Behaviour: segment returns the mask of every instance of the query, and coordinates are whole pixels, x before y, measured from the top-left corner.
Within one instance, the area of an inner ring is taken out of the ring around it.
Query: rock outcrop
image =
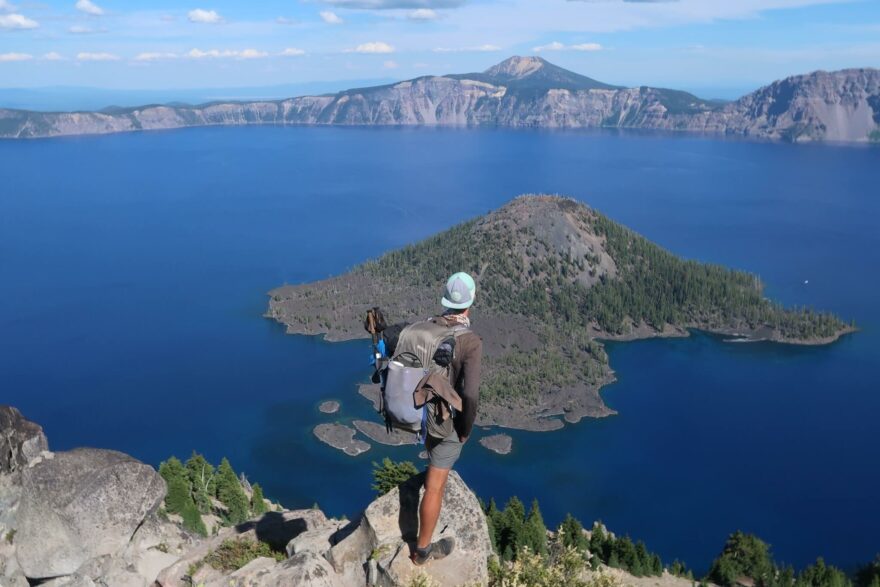
[[[349,90],[330,96],[307,96],[275,101],[216,103],[199,106],[156,106],[88,112],[49,113],[0,109],[0,137],[25,138],[107,133],[213,125],[471,125],[564,128],[613,127],[720,133],[779,140],[806,141],[822,140],[857,141],[880,140],[880,70],[867,68],[815,73],[783,79],[729,104],[706,101],[686,92],[648,87],[622,88],[603,83],[553,65],[538,57],[513,57],[481,73],[421,77],[384,86]]]
[[[166,493],[165,483],[153,468],[119,452],[94,449],[79,449],[67,452],[59,452],[25,470],[22,476],[22,497],[18,515],[15,539],[18,562],[28,578],[48,578],[75,573],[86,561],[97,557],[115,555],[124,549],[146,517],[157,509]]]
[[[39,456],[42,451],[48,450],[48,443],[41,426],[24,418],[17,408],[0,404],[0,475],[19,473],[30,461]]]
[[[52,454],[40,427],[24,418],[16,409],[0,406],[0,417],[3,454],[0,494],[4,524],[0,538],[0,587],[24,587],[36,583],[51,587],[186,587],[196,584],[208,587],[302,585],[312,587],[347,587],[353,585],[404,586],[417,571],[407,557],[418,530],[418,507],[424,476],[419,474],[369,505],[363,515],[353,522],[329,518],[319,509],[270,511],[257,519],[232,527],[219,528],[213,537],[193,536],[173,521],[177,516],[159,516],[157,511],[166,493],[166,483],[153,468],[119,452],[86,448]],[[454,471],[450,476],[435,539],[453,537],[458,547],[447,559],[430,564],[423,571],[443,585],[487,583],[487,559],[491,552],[487,525],[476,497]],[[249,541],[259,555],[239,568],[217,563],[218,553],[241,544]]]

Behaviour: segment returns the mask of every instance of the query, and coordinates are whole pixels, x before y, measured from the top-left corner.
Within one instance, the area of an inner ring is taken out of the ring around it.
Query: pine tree
[[[183,521],[183,527],[192,532],[205,536],[207,535],[207,530],[205,526],[200,513],[195,503],[192,499],[190,499],[184,506],[180,513]]]
[[[226,516],[230,524],[238,524],[248,519],[249,508],[247,497],[240,484],[239,480],[227,459],[223,458],[220,465],[217,470],[216,493],[217,498],[225,505],[228,510]]]
[[[499,546],[502,558],[506,561],[510,561],[515,559],[522,545],[523,536],[525,521],[525,511],[524,506],[520,500],[514,495],[507,503],[500,519],[501,525]]]
[[[589,546],[586,536],[584,535],[583,528],[580,522],[570,514],[567,514],[560,527],[562,534],[562,541],[564,546],[576,548],[578,551],[583,552],[587,550]]]
[[[251,508],[254,515],[263,515],[268,509],[265,502],[262,489],[258,483],[254,483],[252,487],[252,491]]]
[[[159,469],[160,474],[166,482],[168,489],[166,494],[165,503],[166,510],[170,513],[178,513],[182,512],[188,501],[191,501],[190,486],[186,472],[180,460],[172,456],[168,460],[161,463]]]
[[[541,514],[537,499],[534,499],[527,517],[525,523],[522,540],[522,546],[526,546],[533,552],[543,555],[547,554],[547,530]]]
[[[194,451],[186,463],[186,468],[192,488],[193,499],[200,512],[206,514],[211,512],[211,497],[216,493],[215,482],[215,468],[201,455]]]
[[[589,545],[590,552],[598,557],[603,562],[608,563],[610,556],[608,545],[608,540],[603,529],[601,522],[594,523]]]

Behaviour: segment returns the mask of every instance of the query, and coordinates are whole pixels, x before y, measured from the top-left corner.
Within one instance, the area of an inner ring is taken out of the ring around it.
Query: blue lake
[[[701,333],[686,339],[608,344],[619,381],[602,392],[619,416],[588,421],[551,434],[514,433],[514,452],[505,458],[469,444],[457,469],[481,497],[539,499],[547,522],[555,524],[569,511],[586,522],[600,518],[614,530],[643,540],[669,562],[676,557],[703,571],[736,528],[756,533],[772,544],[778,559],[801,566],[820,556],[847,568],[880,552],[880,393],[880,309],[880,149],[773,144],[666,135],[488,130],[296,128],[213,128],[87,138],[0,143],[0,403],[13,404],[44,427],[54,450],[84,445],[121,449],[155,465],[172,453],[185,458],[194,448],[216,462],[224,455],[288,507],[319,504],[331,514],[354,514],[371,499],[370,463],[384,456],[416,459],[417,449],[379,447],[353,459],[318,443],[310,430],[321,421],[372,416],[354,386],[368,376],[365,342],[329,344],[317,338],[285,336],[282,327],[263,318],[269,288],[336,275],[360,262],[485,212],[524,192],[563,193],[584,201],[680,255],[759,273],[768,285],[766,294],[783,302],[831,310],[856,321],[862,330],[831,346],[807,348],[767,344],[730,344]],[[342,400],[342,412],[332,418],[318,413],[317,404],[328,397]]]

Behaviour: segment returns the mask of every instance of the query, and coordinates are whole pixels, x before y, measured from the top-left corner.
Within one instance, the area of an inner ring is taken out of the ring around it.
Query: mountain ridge
[[[880,70],[868,68],[846,69],[834,72],[816,71],[779,80],[728,104],[704,99],[683,91],[645,86],[626,88],[610,85],[551,64],[542,58],[514,56],[480,73],[430,75],[385,85],[345,90],[337,93],[275,100],[209,103],[196,106],[153,105],[102,112],[37,112],[0,108],[0,138],[34,138],[180,128],[194,126],[267,124],[276,125],[494,126],[556,128],[616,128],[708,133],[797,142],[818,141],[866,142],[880,140]]]

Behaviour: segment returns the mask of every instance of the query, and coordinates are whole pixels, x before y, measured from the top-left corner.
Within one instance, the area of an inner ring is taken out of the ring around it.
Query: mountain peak
[[[481,75],[492,82],[523,90],[540,92],[552,89],[565,89],[573,91],[595,89],[620,89],[554,65],[542,58],[534,56],[513,56],[488,69]]]
[[[484,74],[494,77],[501,77],[513,79],[521,79],[533,74],[549,64],[547,61],[539,57],[529,56],[513,56],[485,70]]]

